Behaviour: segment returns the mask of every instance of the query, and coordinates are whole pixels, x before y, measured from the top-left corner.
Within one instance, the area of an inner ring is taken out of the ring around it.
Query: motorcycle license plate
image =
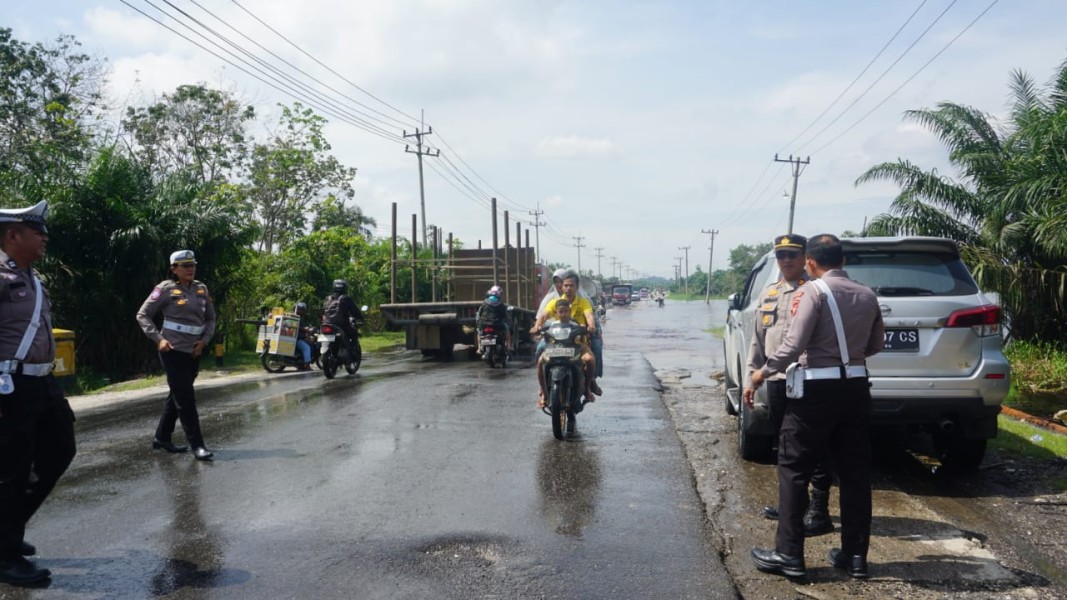
[[[319,334],[319,342],[330,342],[330,343],[334,342],[336,338],[336,334]]]
[[[557,347],[555,348],[547,348],[544,352],[545,356],[549,358],[570,358],[575,355],[576,349],[565,347]]]
[[[481,346],[492,346],[496,345],[496,339],[494,338],[483,338],[480,342]]]

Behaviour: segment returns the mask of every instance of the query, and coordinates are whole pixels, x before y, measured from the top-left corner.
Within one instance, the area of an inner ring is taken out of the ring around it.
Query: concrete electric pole
[[[428,229],[426,215],[423,168],[423,156],[439,156],[439,150],[433,149],[423,149],[423,136],[432,134],[432,126],[425,131],[418,129],[412,134],[408,134],[403,130],[403,138],[415,137],[416,141],[416,146],[413,151],[409,145],[405,145],[405,151],[409,153],[413,153],[417,155],[418,160],[420,195],[421,217],[423,238],[422,236],[423,248],[427,247]]]
[[[793,183],[790,204],[789,218],[787,234],[793,234],[794,214],[798,180],[802,165],[806,165],[810,164],[810,156],[802,161],[798,156],[795,160],[791,154],[788,160],[779,159],[777,154],[775,154],[774,162],[786,162],[791,163],[793,170]]]
[[[706,305],[710,303],[710,284],[712,275],[713,253],[715,236],[719,233],[718,230],[702,229],[702,233],[706,233],[710,235],[709,256],[709,263],[705,300]]]

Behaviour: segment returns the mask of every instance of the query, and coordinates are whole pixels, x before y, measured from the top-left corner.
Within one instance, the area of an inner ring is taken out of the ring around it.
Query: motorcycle
[[[663,297],[657,297],[656,300],[657,303],[660,308],[664,307],[665,301]]]
[[[260,356],[261,365],[268,373],[281,373],[288,365],[299,369],[304,364],[303,357],[295,345],[300,321],[300,316],[281,313],[281,309],[276,309],[278,312],[272,314],[266,306],[260,309],[260,319],[236,319],[241,323],[257,326],[258,332],[256,350]],[[304,327],[305,339],[311,347],[311,363],[318,363],[318,346],[314,329]]]
[[[351,341],[341,327],[325,322],[319,330],[318,338],[320,349],[319,365],[327,379],[334,378],[339,368],[343,365],[348,374],[353,375],[358,371],[362,360],[362,352],[358,335],[358,327],[364,323],[357,320],[354,324],[356,328],[356,338]],[[369,307],[363,306],[361,310],[366,311]]]
[[[499,330],[492,324],[485,324],[479,329],[478,338],[478,343],[481,350],[482,360],[491,368],[498,366],[504,368],[510,359],[510,355],[506,347],[504,332]]]
[[[558,321],[545,326],[540,332],[544,337],[546,343],[542,355],[545,359],[540,368],[544,369],[544,379],[547,391],[546,405],[542,410],[551,417],[553,434],[556,439],[563,440],[566,434],[574,434],[577,413],[581,412],[587,400],[583,398],[586,390],[585,376],[581,358],[582,346],[578,340],[581,336],[588,335],[588,330],[580,324],[573,322],[564,323]]]

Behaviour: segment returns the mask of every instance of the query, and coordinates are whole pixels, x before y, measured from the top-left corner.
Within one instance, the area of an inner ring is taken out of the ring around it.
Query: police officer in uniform
[[[754,387],[798,360],[804,369],[803,398],[787,400],[778,453],[779,503],[780,516],[774,550],[752,549],[752,558],[759,570],[799,578],[805,574],[803,516],[808,500],[807,488],[817,464],[828,455],[839,473],[842,548],[830,550],[830,563],[859,579],[868,576],[867,557],[871,527],[870,444],[871,398],[865,360],[883,349],[884,327],[876,295],[869,288],[850,279],[843,269],[844,257],[840,239],[825,233],[808,241],[806,266],[812,277],[822,279],[805,284],[802,296],[791,303],[792,321],[782,345],[768,355],[766,364],[750,376]],[[824,282],[839,309],[848,364],[844,364],[830,301],[820,287]]]
[[[804,255],[807,239],[799,235],[781,235],[774,239],[774,251],[781,278],[763,291],[751,342],[743,396],[745,403],[750,407],[754,406],[755,390],[751,384],[751,374],[765,364],[768,353],[776,350],[784,338],[790,323],[792,302],[803,294],[801,287],[809,280],[804,268]],[[812,476],[811,500],[804,516],[805,535],[810,537],[832,532],[833,526],[828,510],[829,493],[832,482],[832,473],[824,461],[820,461]],[[767,395],[776,443],[781,429],[786,402],[784,373],[776,373],[767,380]],[[763,507],[763,517],[777,521],[779,516],[777,506]]]
[[[39,583],[50,576],[49,569],[40,569],[24,557],[36,554],[36,548],[24,541],[26,524],[46,498],[75,455],[74,416],[60,386],[51,373],[56,350],[52,330],[50,298],[32,264],[44,257],[48,238],[46,223],[48,204],[43,201],[30,208],[0,210],[0,581],[16,585]]]
[[[206,448],[200,426],[194,391],[194,382],[199,372],[200,356],[214,334],[216,317],[212,300],[205,284],[195,279],[196,265],[195,254],[190,250],[179,250],[170,255],[171,278],[158,284],[140,307],[136,318],[146,336],[156,344],[170,389],[152,444],[153,448],[175,453],[185,452],[187,448],[173,444],[172,437],[176,422],[180,420],[187,439],[197,460],[212,460],[213,453]],[[154,321],[160,313],[163,317],[162,325],[158,329]]]

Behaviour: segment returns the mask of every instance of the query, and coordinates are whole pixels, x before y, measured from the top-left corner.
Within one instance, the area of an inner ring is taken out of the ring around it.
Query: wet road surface
[[[78,421],[79,453],[71,469],[30,525],[27,539],[39,546],[38,564],[54,572],[50,585],[35,589],[0,588],[3,598],[615,598],[669,599],[734,597],[734,588],[710,541],[704,509],[651,370],[639,350],[612,341],[609,322],[605,397],[579,415],[578,436],[562,443],[552,439],[548,417],[534,409],[536,373],[521,362],[494,372],[479,362],[440,363],[416,359],[365,362],[359,375],[326,381],[317,373],[284,377],[264,375],[262,382],[199,392],[203,430],[217,460],[205,463],[148,449],[161,401],[132,402],[89,410]]]

